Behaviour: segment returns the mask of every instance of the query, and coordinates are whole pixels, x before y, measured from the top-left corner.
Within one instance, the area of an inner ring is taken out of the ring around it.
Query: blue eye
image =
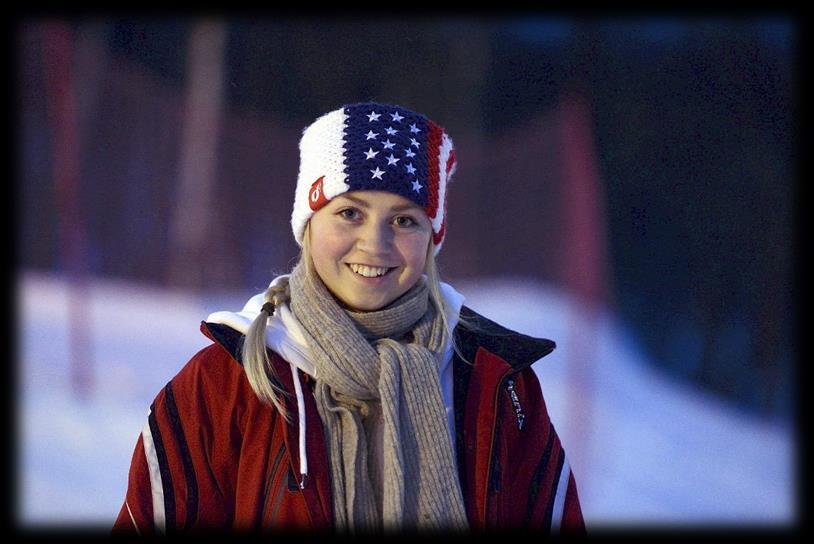
[[[396,225],[400,227],[405,228],[413,226],[418,223],[412,218],[408,216],[400,216],[395,219]]]
[[[345,208],[336,213],[344,219],[353,220],[358,219],[359,215],[359,211],[354,208]]]

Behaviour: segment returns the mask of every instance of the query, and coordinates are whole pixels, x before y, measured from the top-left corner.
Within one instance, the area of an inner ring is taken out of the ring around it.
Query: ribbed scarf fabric
[[[431,530],[461,530],[467,528],[467,520],[440,388],[438,355],[444,347],[446,335],[441,318],[429,300],[428,287],[423,279],[392,304],[378,311],[357,313],[341,308],[319,278],[307,273],[304,265],[297,265],[290,276],[290,307],[304,329],[316,369],[315,400],[324,426],[331,468],[334,514],[337,528],[351,532],[406,529]],[[368,460],[371,451],[370,420],[380,413],[383,430],[383,473],[377,476]],[[378,476],[381,482],[381,497],[372,481]]]

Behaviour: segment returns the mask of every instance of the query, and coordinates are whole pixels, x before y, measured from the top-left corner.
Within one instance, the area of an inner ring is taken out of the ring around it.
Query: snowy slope
[[[676,384],[645,363],[622,326],[606,313],[587,318],[562,294],[539,285],[506,279],[456,285],[472,308],[520,332],[555,339],[559,349],[535,365],[552,418],[565,447],[578,482],[584,515],[589,528],[610,526],[733,524],[789,524],[796,519],[793,427],[751,418],[716,399]],[[34,273],[20,274],[17,285],[18,361],[17,432],[17,518],[23,526],[110,526],[123,501],[132,450],[154,396],[196,351],[209,343],[198,331],[199,321],[215,309],[238,309],[251,292],[203,299],[188,294],[111,281],[96,281],[88,287],[87,305],[80,315],[91,337],[95,387],[88,399],[77,398],[71,390],[68,371],[69,291],[60,278]]]
[[[750,417],[718,399],[679,384],[648,364],[639,354],[629,332],[605,313],[591,317],[561,294],[533,285],[516,281],[499,280],[459,286],[473,308],[518,331],[555,340],[559,346],[554,353],[535,364],[551,415],[566,450],[579,485],[586,523],[598,526],[628,526],[786,524],[795,520],[794,479],[794,436],[792,426],[764,421]]]

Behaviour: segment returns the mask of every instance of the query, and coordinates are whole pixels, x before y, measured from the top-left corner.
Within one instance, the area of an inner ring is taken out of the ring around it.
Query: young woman
[[[434,262],[445,234],[446,189],[456,165],[452,141],[442,128],[424,116],[398,106],[368,103],[349,105],[320,117],[304,131],[300,144],[301,161],[291,222],[302,256],[290,274],[276,278],[265,292],[250,299],[241,312],[215,312],[200,327],[214,343],[197,353],[157,396],[134,451],[127,494],[113,531],[147,534],[201,531],[332,530],[357,533],[384,530],[458,531],[498,528],[528,528],[582,533],[584,526],[574,478],[547,412],[532,364],[553,350],[555,343],[510,331],[463,306],[463,296],[439,279]]]

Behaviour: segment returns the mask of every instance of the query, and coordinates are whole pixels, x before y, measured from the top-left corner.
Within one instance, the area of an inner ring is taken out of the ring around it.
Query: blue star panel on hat
[[[428,145],[427,138],[429,129],[426,117],[397,107],[374,104],[358,104],[343,108],[347,116],[344,137],[346,182],[351,190],[384,190],[398,194],[415,202],[422,208],[426,208],[428,200]]]

